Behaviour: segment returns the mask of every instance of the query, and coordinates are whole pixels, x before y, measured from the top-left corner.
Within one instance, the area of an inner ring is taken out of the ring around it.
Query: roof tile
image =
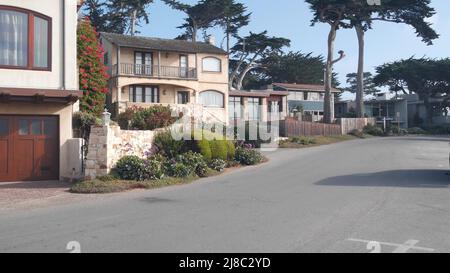
[[[111,33],[101,32],[101,37],[119,46],[126,47],[143,48],[153,50],[169,51],[173,52],[194,53],[201,53],[216,54],[227,55],[226,51],[210,44],[203,42],[193,42],[184,40],[166,39],[148,37],[134,36]]]

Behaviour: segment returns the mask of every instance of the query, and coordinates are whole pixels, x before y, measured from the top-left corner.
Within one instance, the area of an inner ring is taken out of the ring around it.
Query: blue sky
[[[309,26],[312,15],[306,3],[302,0],[240,0],[246,4],[252,15],[250,24],[241,30],[241,35],[246,35],[249,31],[258,32],[268,29],[269,35],[284,37],[291,40],[291,47],[286,50],[299,51],[306,53],[312,52],[316,55],[326,55],[326,41],[329,29],[327,24],[318,24],[314,27]],[[384,63],[412,56],[450,57],[450,0],[432,0],[432,5],[438,13],[430,21],[434,23],[434,27],[441,36],[432,46],[428,46],[415,36],[413,29],[403,24],[377,22],[372,30],[366,34],[366,71],[374,72],[374,67]],[[150,23],[140,28],[140,35],[165,38],[174,38],[183,31],[176,27],[181,25],[185,16],[182,12],[173,10],[158,0],[149,7],[150,17]],[[346,74],[357,71],[357,42],[355,30],[340,30],[337,35],[336,46],[336,51],[343,49],[346,53],[347,57],[335,66],[335,71],[339,73],[341,84],[345,86]],[[210,31],[216,38],[219,43],[223,37],[222,31],[214,29]],[[184,3],[196,3],[192,0],[185,0]]]

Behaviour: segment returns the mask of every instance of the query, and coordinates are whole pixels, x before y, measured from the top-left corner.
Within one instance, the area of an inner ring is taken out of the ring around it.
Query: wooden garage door
[[[0,115],[0,182],[9,181],[51,180],[59,178],[59,131],[58,118],[51,116],[4,116]]]

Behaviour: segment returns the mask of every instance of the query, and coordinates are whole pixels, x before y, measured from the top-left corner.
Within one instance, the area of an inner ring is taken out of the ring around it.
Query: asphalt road
[[[374,249],[380,246],[382,252],[450,252],[450,178],[446,173],[448,169],[449,138],[431,137],[402,137],[358,140],[331,145],[299,150],[282,150],[269,154],[270,162],[260,166],[241,169],[221,176],[202,180],[193,184],[150,191],[139,191],[90,200],[85,202],[44,208],[28,211],[15,211],[0,215],[0,252],[68,252],[65,247],[69,241],[79,241],[82,252],[367,252],[368,241],[376,241]]]

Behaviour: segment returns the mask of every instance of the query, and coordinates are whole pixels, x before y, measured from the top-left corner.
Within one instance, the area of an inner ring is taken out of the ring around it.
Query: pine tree
[[[251,13],[247,13],[247,7],[241,3],[236,3],[235,0],[210,0],[210,5],[215,5],[218,7],[215,9],[223,11],[221,13],[215,21],[215,25],[219,25],[224,31],[226,43],[226,49],[229,54],[230,48],[231,37],[238,38],[238,31],[243,27],[249,25]]]
[[[83,13],[90,21],[97,31],[102,32],[107,32],[109,31],[107,23],[107,17],[105,9],[105,3],[100,1],[101,0],[88,0],[84,2],[83,11]]]

